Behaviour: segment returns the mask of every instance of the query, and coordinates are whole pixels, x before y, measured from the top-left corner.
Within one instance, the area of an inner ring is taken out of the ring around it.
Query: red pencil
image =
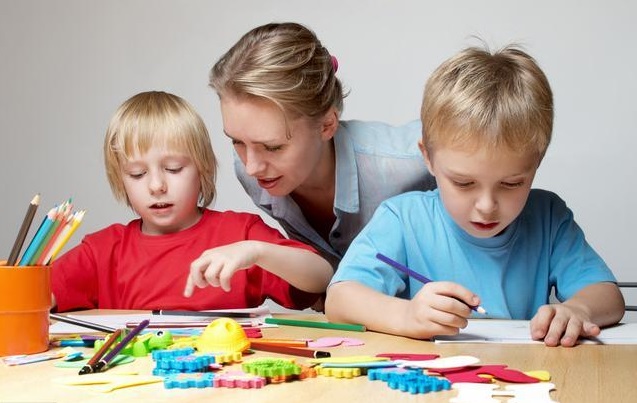
[[[300,348],[291,347],[255,342],[251,342],[250,348],[255,350],[272,352],[275,353],[291,355],[313,358],[324,358],[331,357],[331,353],[324,351],[318,351]]]

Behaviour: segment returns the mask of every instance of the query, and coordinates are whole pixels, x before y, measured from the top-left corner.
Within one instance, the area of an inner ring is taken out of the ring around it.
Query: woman
[[[369,220],[380,202],[391,196],[411,190],[423,190],[435,188],[435,181],[426,168],[417,145],[421,135],[419,121],[400,127],[393,127],[379,122],[340,121],[344,95],[341,83],[336,76],[338,64],[310,29],[295,23],[272,23],[255,28],[243,36],[213,67],[210,74],[210,84],[219,95],[225,134],[232,140],[236,151],[235,166],[236,175],[256,205],[277,221],[290,237],[312,245],[336,268],[352,240]]]

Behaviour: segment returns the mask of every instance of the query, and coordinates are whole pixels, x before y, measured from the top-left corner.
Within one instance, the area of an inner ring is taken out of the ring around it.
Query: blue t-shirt
[[[489,238],[477,238],[470,235],[457,225],[448,214],[440,198],[438,190],[426,192],[411,192],[389,199],[380,205],[373,218],[352,243],[330,284],[345,281],[356,281],[385,294],[410,299],[424,286],[375,258],[379,252],[434,281],[450,281],[459,283],[478,295],[489,317],[513,319],[531,319],[539,307],[548,303],[551,290],[555,287],[556,297],[561,301],[567,300],[584,287],[599,282],[616,282],[615,278],[605,263],[587,242],[583,232],[574,220],[572,212],[558,196],[551,192],[533,189],[520,215],[499,235]]]
[[[260,187],[255,179],[246,174],[244,166],[235,153],[235,173],[247,193],[256,205],[280,224],[289,237],[311,245],[336,268],[340,260],[354,238],[371,218],[381,202],[390,197],[412,190],[429,190],[436,187],[435,179],[428,171],[417,143],[421,138],[421,125],[419,121],[414,121],[402,126],[393,126],[378,122],[350,121],[341,121],[334,138],[336,161],[334,213],[336,220],[329,234],[329,240],[323,239],[307,221],[297,204],[290,196],[274,197]]]

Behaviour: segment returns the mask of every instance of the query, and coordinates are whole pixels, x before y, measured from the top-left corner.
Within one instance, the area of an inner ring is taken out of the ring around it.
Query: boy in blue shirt
[[[436,177],[439,189],[427,192],[410,192],[389,199],[381,204],[368,224],[355,239],[339,266],[327,292],[326,313],[330,321],[360,323],[372,330],[418,338],[454,334],[467,325],[472,306],[482,305],[492,318],[531,319],[531,336],[549,346],[574,346],[578,338],[599,335],[600,327],[617,323],[624,315],[624,301],[610,270],[589,244],[566,204],[555,193],[531,188],[535,174],[550,142],[553,120],[553,99],[548,80],[533,58],[511,45],[495,53],[476,48],[467,49],[443,63],[427,81],[421,112],[423,135],[419,145],[430,172]],[[434,280],[425,285],[377,259],[378,252]],[[549,296],[553,288],[560,303],[549,305]]]

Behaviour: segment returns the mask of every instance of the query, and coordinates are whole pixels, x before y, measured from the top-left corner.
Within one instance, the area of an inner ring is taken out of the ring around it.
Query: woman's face
[[[273,196],[285,196],[304,186],[320,186],[315,175],[318,166],[330,145],[334,130],[325,130],[323,123],[316,124],[306,118],[300,118],[286,122],[283,112],[271,101],[259,99],[240,99],[230,96],[221,98],[221,112],[223,120],[224,132],[232,141],[238,155],[245,167],[247,174],[255,178],[260,186]]]

